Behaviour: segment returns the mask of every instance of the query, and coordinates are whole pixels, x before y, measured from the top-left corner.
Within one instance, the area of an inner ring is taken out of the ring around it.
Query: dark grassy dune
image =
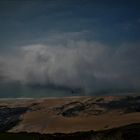
[[[0,133],[0,140],[140,140],[140,124],[132,124],[130,125],[121,127],[108,130],[95,132],[94,131],[80,132],[66,134],[60,133],[52,134],[48,134],[30,133],[23,132],[21,133],[11,133],[3,132],[5,133]]]

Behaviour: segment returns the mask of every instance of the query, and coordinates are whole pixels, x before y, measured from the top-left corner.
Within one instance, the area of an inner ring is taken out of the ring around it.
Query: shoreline
[[[36,100],[51,99],[71,99],[76,98],[74,99],[78,98],[76,99],[81,98],[85,98],[83,97],[87,98],[90,97],[88,98],[93,97],[119,97],[134,96],[140,96],[140,95],[139,91],[138,93],[131,93],[119,94],[115,94],[101,95],[84,95],[86,96],[80,95],[82,96],[79,95],[75,96],[77,95],[71,96],[57,96],[53,97],[47,96],[49,97],[45,96],[47,97],[43,96],[45,97],[15,97],[17,98],[12,97],[4,98],[0,98],[0,102],[2,100],[6,101],[4,100]]]

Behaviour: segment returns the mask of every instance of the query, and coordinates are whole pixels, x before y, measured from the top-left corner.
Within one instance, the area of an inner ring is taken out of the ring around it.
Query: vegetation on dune
[[[114,100],[106,102],[105,103],[104,98],[100,98],[95,100],[95,98],[90,98],[89,100],[83,101],[79,101],[71,102],[55,108],[54,109],[57,113],[57,114],[62,116],[65,117],[71,117],[80,116],[83,112],[83,114],[94,115],[100,115],[107,112],[114,110],[119,110],[124,113],[140,112],[140,96],[132,97],[134,96],[126,96],[126,97],[116,100]]]
[[[23,107],[17,107],[13,108],[5,107],[0,107],[0,132],[5,132],[5,131],[10,129],[16,125],[20,122],[20,116],[25,113],[28,109],[29,108]]]

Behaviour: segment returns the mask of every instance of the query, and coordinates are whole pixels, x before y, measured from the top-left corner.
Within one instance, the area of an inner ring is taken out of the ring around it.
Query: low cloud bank
[[[0,76],[1,82],[13,81],[17,81],[23,84],[28,85],[39,85],[46,86],[51,85],[59,87],[71,88],[73,89],[77,88],[85,90],[87,93],[90,92],[94,93],[103,91],[124,90],[128,89],[133,90],[140,90],[140,47],[139,43],[135,44],[124,44],[120,46],[115,48],[106,46],[100,43],[95,42],[79,41],[71,41],[67,43],[69,44],[55,46],[47,45],[39,45],[41,44],[34,45],[30,45],[17,48],[11,53],[4,55],[0,54]]]

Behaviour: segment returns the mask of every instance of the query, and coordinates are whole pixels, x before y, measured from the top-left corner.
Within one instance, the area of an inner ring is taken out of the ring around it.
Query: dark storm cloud
[[[120,89],[129,89],[140,90],[140,67],[139,63],[140,57],[140,4],[138,0],[85,0],[39,0],[41,1],[23,0],[4,0],[0,2],[0,82],[9,82],[17,81],[26,85],[51,85],[72,88],[81,88],[86,90],[87,92],[108,91]]]
[[[138,41],[140,38],[140,30],[139,26],[140,12],[140,2],[137,0],[113,0],[115,1],[109,0],[105,0],[107,1],[101,0],[40,0],[42,1],[34,0],[36,1],[29,0],[25,1],[26,0],[4,0],[0,2],[0,50],[14,46],[18,46],[32,44],[37,44],[35,43],[41,44],[46,41],[46,39],[52,31],[59,32],[75,32],[88,31],[93,32],[85,36],[90,40],[94,40],[100,42],[111,44],[117,44],[122,43],[128,41]]]
[[[133,90],[139,90],[140,86],[140,67],[139,63],[140,57],[140,48],[139,43],[134,44],[130,44],[126,43],[116,48],[112,48],[96,42],[89,42],[82,40],[77,42],[73,41],[73,42],[69,41],[67,45],[68,47],[62,45],[59,47],[55,46],[43,45],[33,45],[25,46],[18,50],[20,57],[12,56],[4,56],[3,60],[5,65],[3,67],[4,75],[6,75],[10,81],[19,81],[23,84],[30,85],[51,85],[70,88],[79,88],[83,89],[87,92],[94,92],[118,90],[128,89]]]

